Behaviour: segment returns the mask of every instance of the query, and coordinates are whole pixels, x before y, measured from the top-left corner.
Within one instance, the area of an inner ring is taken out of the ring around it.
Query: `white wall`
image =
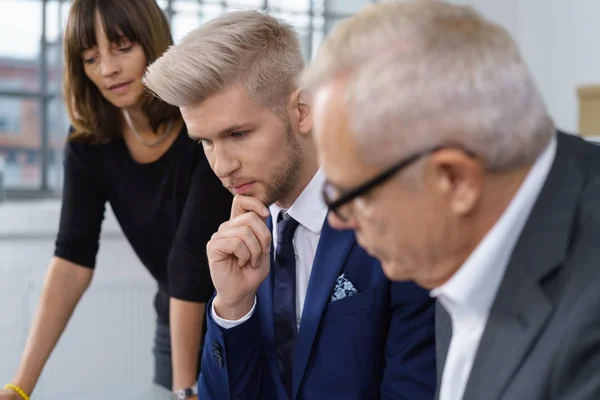
[[[43,399],[105,387],[143,387],[150,384],[152,377],[153,360],[151,352],[155,316],[151,305],[156,285],[132,252],[109,210],[105,221],[97,268],[94,279],[45,369],[34,396]],[[12,377],[19,361],[29,327],[36,308],[48,262],[52,254],[59,213],[60,202],[55,201],[0,203],[0,385],[8,382]]]
[[[524,58],[536,80],[552,116],[559,127],[576,133],[578,125],[578,106],[576,92],[577,86],[592,83],[600,83],[600,25],[597,20],[600,13],[600,1],[594,0],[448,0],[455,3],[471,5],[492,20],[507,28],[519,45]]]

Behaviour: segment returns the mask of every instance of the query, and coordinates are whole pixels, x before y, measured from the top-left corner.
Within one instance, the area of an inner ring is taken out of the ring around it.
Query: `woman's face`
[[[95,20],[95,30],[96,46],[83,51],[81,55],[85,73],[106,99],[115,106],[119,108],[129,108],[137,106],[145,93],[145,88],[141,81],[147,65],[147,60],[143,49],[139,44],[131,42],[124,37],[119,43],[110,42],[104,29],[100,14],[96,11]]]

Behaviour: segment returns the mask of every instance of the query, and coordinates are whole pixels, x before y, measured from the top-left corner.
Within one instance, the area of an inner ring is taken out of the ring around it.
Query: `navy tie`
[[[274,285],[273,298],[275,333],[280,370],[283,383],[290,399],[292,399],[292,378],[293,352],[297,332],[295,298],[296,289],[295,280],[296,259],[292,240],[299,223],[282,210],[278,216],[277,231],[277,244],[275,252],[273,269]]]

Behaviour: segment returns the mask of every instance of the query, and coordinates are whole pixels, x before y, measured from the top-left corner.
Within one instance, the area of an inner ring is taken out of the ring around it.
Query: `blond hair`
[[[173,46],[147,69],[143,82],[154,94],[169,104],[180,106],[199,104],[211,95],[232,84],[239,82],[244,83],[250,96],[259,104],[274,110],[280,109],[285,100],[296,88],[298,77],[304,67],[304,60],[298,36],[290,25],[273,17],[257,11],[233,11],[211,20],[187,34],[178,45]]]
[[[350,126],[367,162],[388,163],[402,155],[445,144],[459,145],[471,151],[484,160],[489,169],[500,170],[532,163],[543,150],[555,132],[553,123],[514,42],[503,28],[488,21],[469,7],[453,5],[438,0],[396,0],[368,6],[356,15],[340,23],[324,41],[315,60],[303,74],[299,86],[314,91],[333,80],[342,78],[345,83],[345,100],[350,116]]]

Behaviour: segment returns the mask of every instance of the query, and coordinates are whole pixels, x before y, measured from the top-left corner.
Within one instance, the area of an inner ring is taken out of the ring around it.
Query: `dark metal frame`
[[[35,199],[53,197],[60,197],[60,188],[53,188],[49,181],[49,134],[49,113],[56,110],[50,110],[50,105],[53,100],[62,99],[62,94],[57,92],[50,92],[48,82],[48,57],[47,28],[46,24],[48,0],[34,0],[42,3],[42,31],[40,53],[40,86],[37,92],[0,90],[0,97],[13,97],[21,99],[33,98],[39,100],[40,106],[40,114],[41,155],[40,159],[41,177],[40,187],[33,189],[6,188],[6,195],[8,199]],[[275,13],[283,13],[293,15],[307,15],[309,19],[308,24],[307,58],[311,59],[313,52],[313,37],[315,26],[315,17],[323,17],[323,36],[325,36],[329,20],[338,20],[349,16],[351,14],[343,14],[332,12],[327,7],[329,1],[325,0],[323,10],[316,13],[315,8],[315,1],[311,0],[307,11],[292,10],[280,7],[271,7],[269,0],[263,0],[262,9]],[[201,6],[208,4],[220,4],[224,7],[236,6],[236,0],[229,1],[225,0],[195,0]],[[170,23],[176,13],[173,6],[177,2],[186,0],[167,0],[165,11]],[[62,27],[62,6],[67,0],[56,0],[58,4],[59,27]],[[58,42],[62,42],[62,32],[59,32]],[[62,58],[58,67],[62,70]],[[364,2],[375,2],[378,0],[367,0]]]

